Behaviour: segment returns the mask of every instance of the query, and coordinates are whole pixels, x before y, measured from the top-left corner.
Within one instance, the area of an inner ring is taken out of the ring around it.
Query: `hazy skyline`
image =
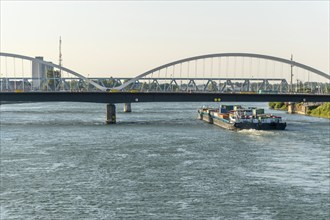
[[[126,1],[122,2],[114,1],[47,1],[43,2],[35,1],[1,1],[1,51],[31,56],[44,56],[45,60],[58,63],[59,36],[62,36],[62,43],[63,65],[84,75],[97,76],[127,76],[132,77],[163,64],[186,57],[213,53],[242,52],[257,53],[276,56],[289,59],[292,53],[295,60],[325,72],[329,74],[329,1],[315,1],[291,2],[281,1],[277,2],[241,1],[230,2],[226,1],[171,1],[167,2],[135,1]]]

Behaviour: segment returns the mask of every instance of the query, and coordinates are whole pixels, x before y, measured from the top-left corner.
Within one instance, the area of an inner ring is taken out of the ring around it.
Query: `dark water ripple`
[[[329,120],[293,115],[272,111],[286,118],[288,123],[287,130],[274,132],[253,130],[234,132],[222,129],[196,120],[196,109],[203,104],[190,103],[134,104],[132,114],[121,113],[122,105],[117,106],[118,124],[111,126],[105,125],[105,106],[100,104],[35,103],[29,104],[1,105],[1,116],[1,160],[0,219],[326,219],[330,219],[330,135]],[[261,103],[259,107],[266,107],[266,103]]]

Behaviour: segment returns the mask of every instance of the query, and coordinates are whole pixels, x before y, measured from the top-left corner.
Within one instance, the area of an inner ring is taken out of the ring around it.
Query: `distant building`
[[[46,79],[46,74],[48,70],[53,70],[53,67],[48,66],[44,64],[38,63],[37,61],[33,61],[32,64],[32,86],[33,90],[40,90],[42,86],[42,84]],[[43,61],[43,57],[37,56],[39,57],[35,57],[36,59],[41,60]]]

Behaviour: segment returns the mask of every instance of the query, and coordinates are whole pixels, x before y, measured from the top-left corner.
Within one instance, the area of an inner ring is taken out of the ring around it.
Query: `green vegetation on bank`
[[[314,109],[309,112],[308,111],[309,115],[317,117],[330,118],[330,102],[326,102],[328,103],[325,103],[318,107]]]
[[[310,108],[310,109],[307,113],[307,115],[313,116],[317,117],[330,118],[330,102],[327,102],[315,108]],[[287,103],[281,102],[269,102],[269,104],[268,104],[270,109],[281,110],[288,110],[288,106]],[[303,103],[296,103],[296,108],[299,109],[302,104],[303,106]]]
[[[281,110],[287,110],[288,108],[286,103],[282,102],[269,102],[269,107],[270,109]]]

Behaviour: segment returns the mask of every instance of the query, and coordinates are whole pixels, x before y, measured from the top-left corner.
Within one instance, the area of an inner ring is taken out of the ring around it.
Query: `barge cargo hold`
[[[198,110],[198,118],[207,122],[227,129],[234,130],[246,129],[265,130],[284,130],[286,127],[286,122],[283,122],[281,117],[270,114],[265,114],[263,109],[251,108],[245,109],[240,106],[226,105],[221,105],[220,108],[206,108],[204,107]]]

